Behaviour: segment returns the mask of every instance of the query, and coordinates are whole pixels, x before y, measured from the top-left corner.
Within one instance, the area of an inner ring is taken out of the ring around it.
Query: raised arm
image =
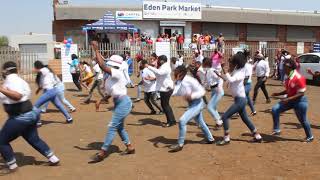
[[[91,44],[92,48],[96,55],[96,60],[100,67],[102,71],[103,71],[111,75],[112,75],[111,68],[106,66],[104,62],[104,59],[103,59],[101,54],[98,49],[98,42],[96,41],[92,41]]]

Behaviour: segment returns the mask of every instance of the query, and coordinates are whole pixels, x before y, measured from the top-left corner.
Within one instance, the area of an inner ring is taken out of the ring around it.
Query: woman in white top
[[[244,67],[247,61],[248,51],[239,52],[232,57],[229,63],[229,70],[226,74],[224,68],[222,70],[225,75],[220,75],[220,73],[215,70],[216,74],[222,78],[229,83],[232,95],[234,99],[234,104],[223,114],[222,118],[224,131],[225,135],[224,136],[224,140],[219,142],[217,145],[225,145],[230,143],[229,118],[236,113],[240,113],[239,114],[242,120],[250,130],[254,137],[253,142],[261,142],[262,138],[258,132],[254,125],[248,116],[246,110],[246,97],[244,85],[245,74]]]
[[[114,103],[114,108],[111,120],[109,124],[109,128],[103,145],[102,145],[101,149],[98,153],[91,157],[93,162],[98,162],[102,160],[107,157],[107,151],[111,144],[117,132],[128,149],[121,153],[123,155],[130,154],[134,154],[136,149],[131,145],[127,131],[124,128],[124,121],[131,111],[132,107],[132,102],[130,98],[127,94],[127,90],[126,86],[127,82],[121,68],[121,64],[123,63],[123,58],[118,55],[112,55],[106,65],[104,61],[101,57],[98,47],[98,43],[94,40],[92,43],[92,48],[95,52],[97,59],[96,57],[97,62],[102,70],[109,75],[105,82],[105,90],[107,94],[113,97]]]
[[[148,64],[148,61],[146,60],[142,60],[141,63],[142,74],[141,75],[142,79],[140,83],[139,84],[144,86],[144,101],[145,103],[151,111],[150,114],[155,114],[157,113],[155,109],[152,107],[154,106],[159,110],[159,114],[162,114],[162,110],[159,106],[156,101],[157,97],[156,92],[156,77],[154,73],[149,69],[144,66]]]
[[[160,92],[161,108],[162,106],[163,111],[165,114],[167,119],[167,123],[162,126],[165,127],[170,127],[176,124],[175,116],[174,115],[172,109],[170,105],[170,98],[173,92],[173,84],[174,84],[171,78],[171,71],[170,62],[167,62],[167,57],[164,55],[162,55],[158,57],[158,64],[160,65],[159,69],[156,68],[149,65],[146,65],[146,67],[156,74],[156,90]]]
[[[211,98],[207,105],[208,109],[209,112],[216,122],[216,128],[221,127],[223,122],[222,121],[219,113],[217,109],[217,105],[224,95],[223,82],[223,81],[219,76],[218,77],[214,71],[220,71],[217,69],[212,68],[212,60],[209,58],[205,58],[203,62],[203,66],[206,70],[205,77],[205,82],[204,84],[206,88],[211,90]]]
[[[17,75],[17,63],[10,61],[3,64],[2,75],[4,79],[3,83],[0,87],[0,103],[3,104],[5,110],[8,115],[8,120],[4,124],[0,131],[0,152],[8,167],[8,169],[1,169],[3,175],[9,173],[16,171],[18,168],[12,147],[11,148],[10,142],[21,136],[35,149],[48,159],[50,165],[55,165],[59,164],[59,159],[55,156],[53,152],[43,140],[39,137],[37,129],[37,122],[40,117],[40,110],[33,107],[30,98],[31,94],[31,90],[27,82],[26,82],[21,78]]]
[[[174,72],[174,74],[176,81],[176,85],[172,96],[182,96],[189,104],[188,110],[184,113],[180,119],[179,124],[179,134],[178,143],[170,146],[171,152],[177,152],[182,150],[184,145],[185,137],[187,129],[186,126],[190,120],[195,119],[195,120],[201,129],[205,136],[205,138],[201,143],[207,144],[211,144],[215,141],[210,131],[203,118],[202,112],[205,107],[205,104],[203,100],[203,96],[205,95],[205,90],[201,84],[194,78],[188,75],[187,74],[188,69],[184,66],[178,66]]]
[[[67,124],[68,123],[72,123],[73,121],[72,117],[71,116],[64,107],[59,98],[59,91],[58,86],[59,82],[56,78],[56,76],[52,71],[51,69],[46,66],[40,61],[36,61],[34,64],[34,68],[37,73],[36,83],[38,84],[38,89],[36,92],[37,95],[42,89],[43,93],[40,97],[35,103],[35,107],[39,108],[46,103],[50,101],[62,112],[66,119]],[[39,120],[38,125],[41,125],[41,122]]]
[[[101,69],[94,59],[92,62],[94,73],[91,77],[87,77],[94,79],[94,81],[92,87],[90,89],[88,97],[84,100],[85,105],[86,104],[89,104],[93,94],[94,89],[97,89],[101,97],[104,98],[104,95],[101,89],[101,86],[103,82],[103,74]]]

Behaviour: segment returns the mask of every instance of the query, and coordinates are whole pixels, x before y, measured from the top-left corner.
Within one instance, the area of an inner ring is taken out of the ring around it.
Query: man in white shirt
[[[94,89],[96,89],[97,87],[98,92],[103,99],[104,97],[104,95],[102,91],[101,90],[101,86],[103,82],[103,74],[101,69],[97,63],[95,62],[97,61],[92,61],[93,68],[94,74],[92,77],[88,77],[90,78],[94,78],[95,80],[89,92],[89,94],[88,96],[84,101],[85,104],[89,104],[93,94]]]
[[[264,56],[261,54],[257,54],[255,58],[256,60],[255,64],[254,65],[254,69],[256,73],[257,78],[257,82],[254,89],[253,102],[255,104],[258,93],[258,90],[261,88],[265,96],[266,100],[267,103],[271,103],[265,84],[270,73],[270,69],[268,63],[264,60]]]
[[[144,66],[149,63],[145,60],[142,60],[141,63],[142,68],[143,68],[141,76],[142,76],[142,79],[140,83],[138,83],[144,85],[144,100],[146,104],[149,108],[151,110],[150,114],[155,114],[157,113],[155,109],[152,107],[154,106],[159,110],[159,114],[162,114],[162,110],[159,106],[156,101],[157,97],[156,90],[156,77],[154,73]]]

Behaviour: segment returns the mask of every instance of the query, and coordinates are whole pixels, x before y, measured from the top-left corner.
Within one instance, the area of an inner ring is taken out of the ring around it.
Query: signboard
[[[320,52],[320,42],[318,43],[314,43],[313,46],[313,52]]]
[[[61,48],[61,61],[62,81],[65,82],[73,82],[72,77],[70,71],[70,67],[68,63],[71,63],[71,55],[74,54],[78,55],[78,51],[77,44],[72,44],[70,48],[67,48],[66,45],[62,45]]]
[[[142,17],[142,11],[116,11],[116,18],[120,20],[142,20],[143,18],[142,19],[143,15]]]
[[[189,19],[200,20],[202,17],[202,12],[201,3],[193,3],[177,2],[147,1],[143,1],[143,18],[148,19],[148,18],[157,19]]]
[[[303,54],[304,52],[304,42],[297,42],[297,54]]]
[[[156,49],[155,51],[157,56],[166,55],[169,63],[171,56],[170,46],[170,42],[156,42]]]

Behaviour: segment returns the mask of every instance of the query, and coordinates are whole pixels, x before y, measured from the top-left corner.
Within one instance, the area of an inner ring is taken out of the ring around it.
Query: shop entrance
[[[168,34],[170,38],[172,36],[173,34],[173,33],[177,35],[181,34],[182,36],[184,33],[184,27],[161,27],[160,30],[160,34]]]

